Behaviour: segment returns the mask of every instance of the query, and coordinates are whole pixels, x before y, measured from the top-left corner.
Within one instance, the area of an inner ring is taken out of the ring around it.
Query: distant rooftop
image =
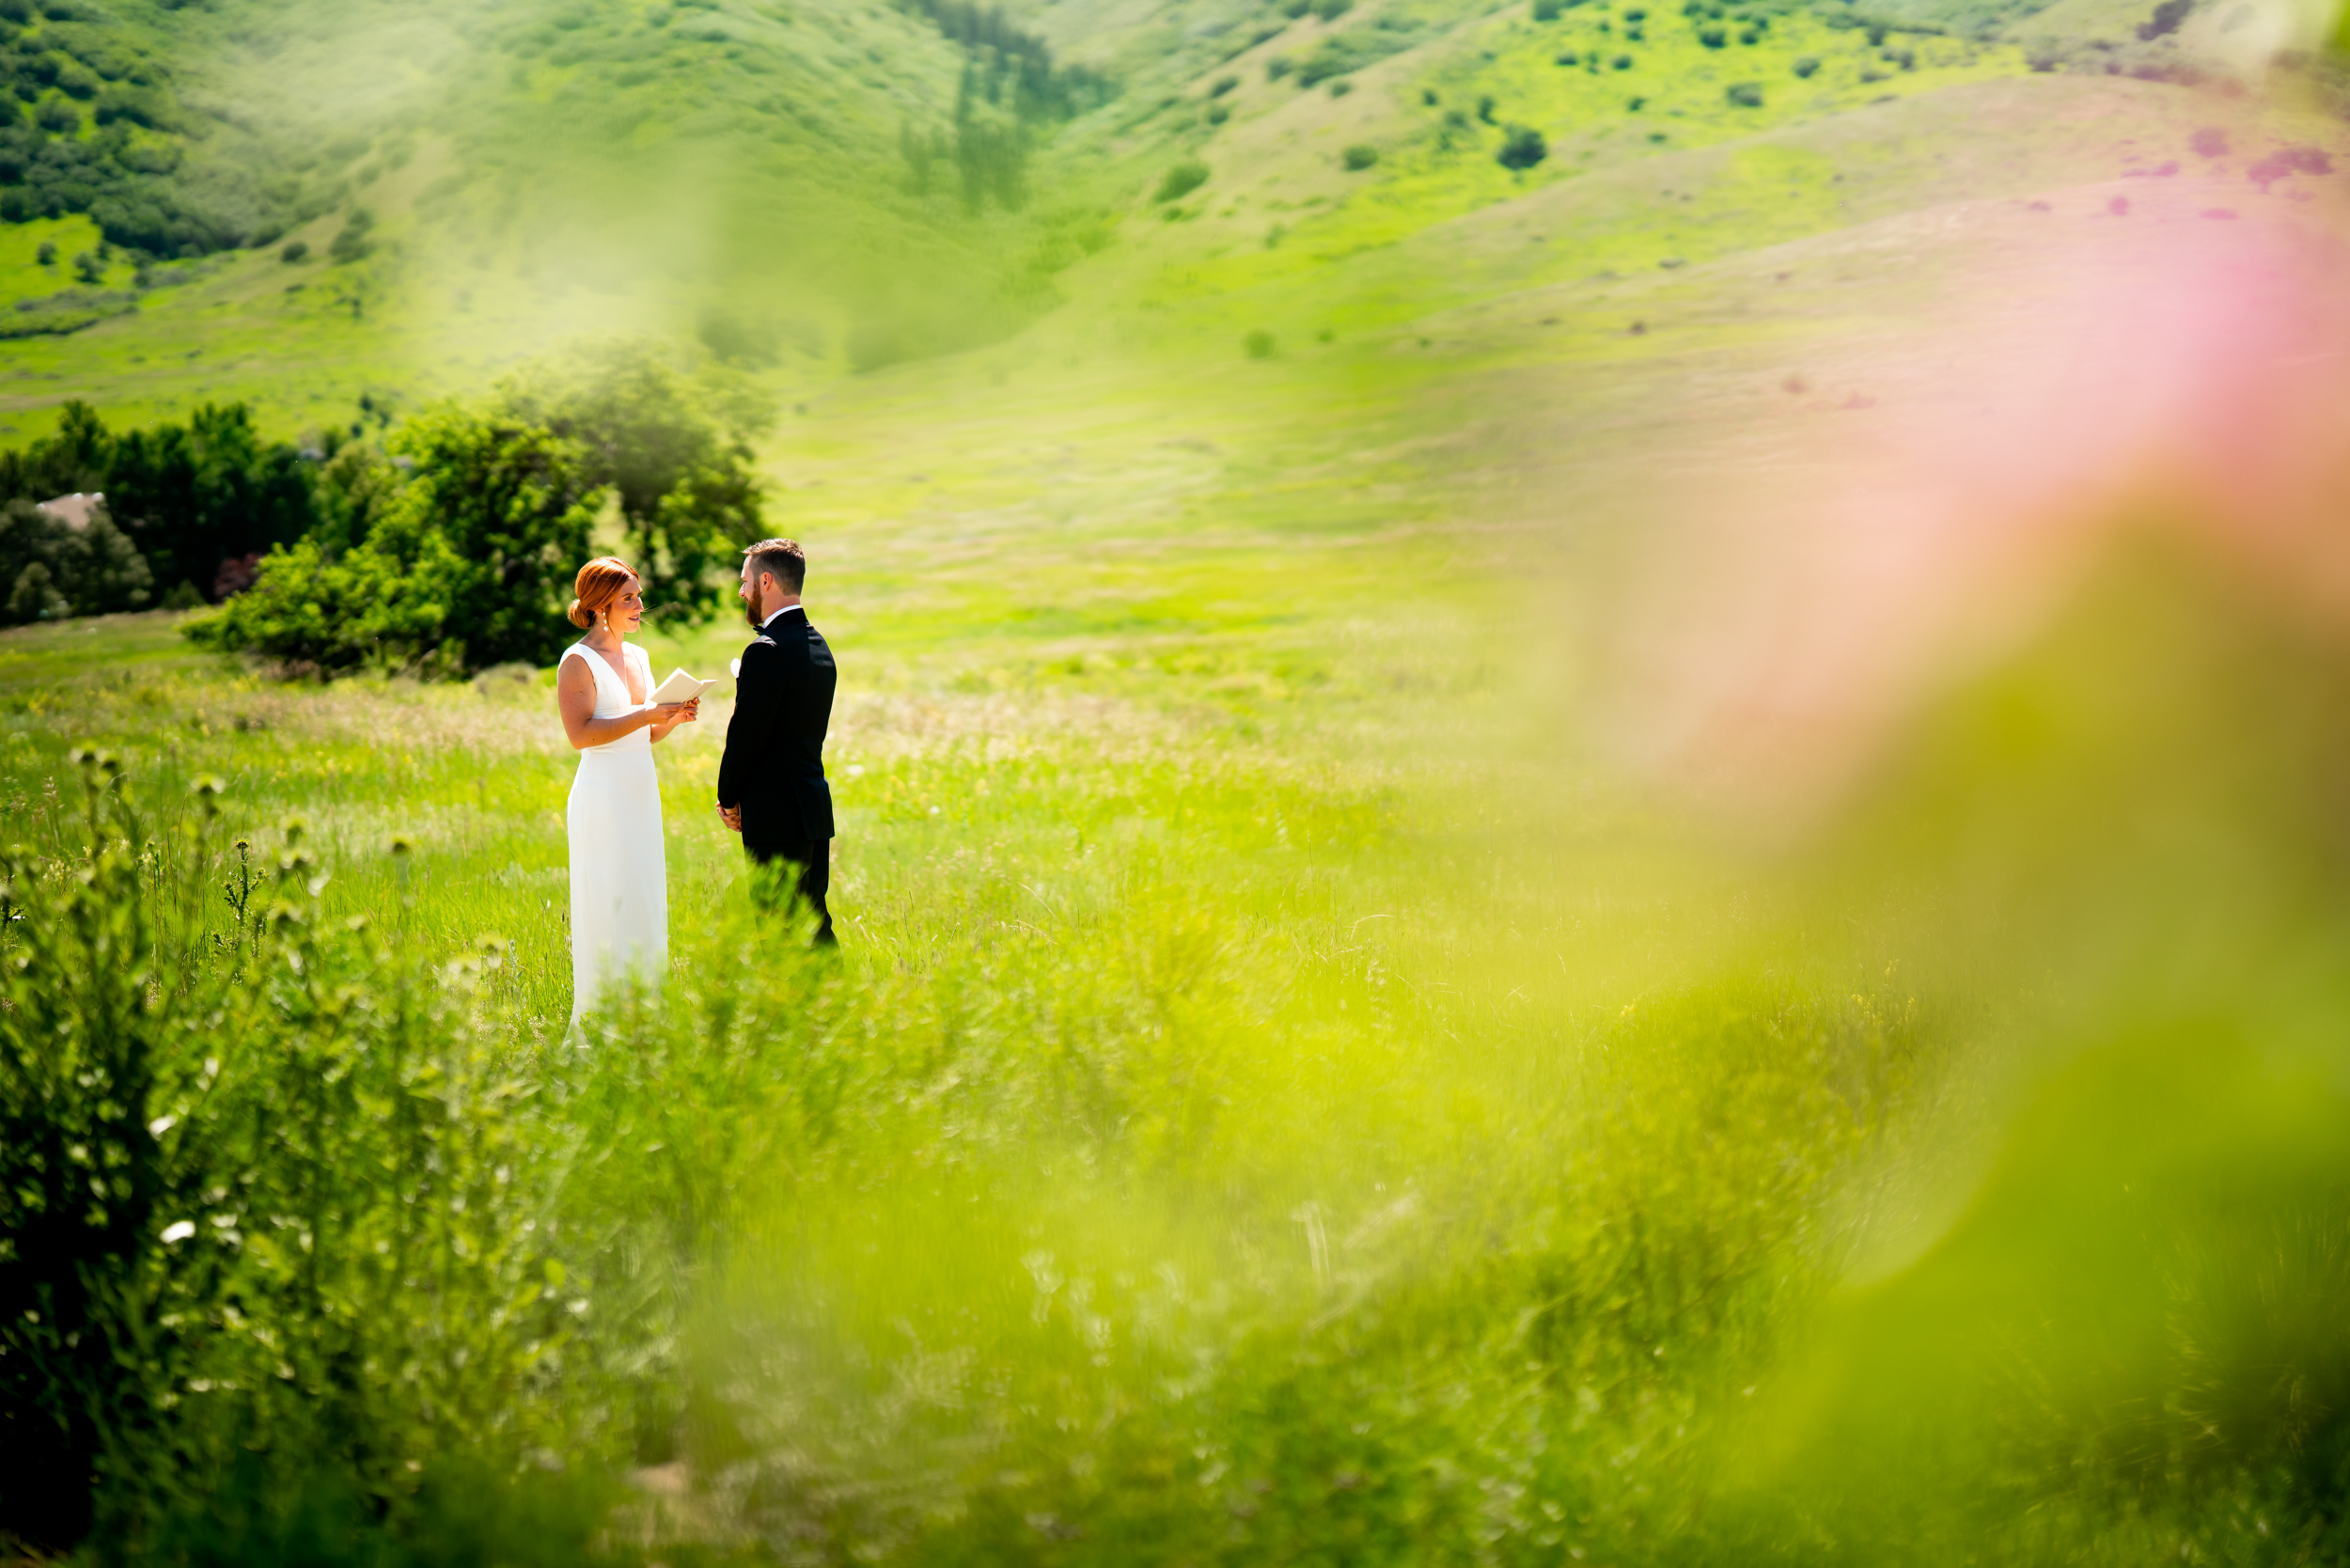
[[[75,529],[86,528],[94,511],[106,504],[103,493],[73,493],[38,503],[38,510],[61,519]]]

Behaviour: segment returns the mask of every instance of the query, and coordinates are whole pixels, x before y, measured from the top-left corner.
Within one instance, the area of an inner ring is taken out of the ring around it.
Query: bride
[[[647,700],[653,685],[650,659],[641,649],[622,641],[642,623],[641,582],[630,566],[609,556],[591,560],[578,572],[569,619],[588,634],[564,651],[557,666],[556,702],[569,742],[581,755],[568,804],[575,1022],[594,1005],[599,991],[628,974],[656,984],[666,965],[666,860],[660,795],[650,747],[678,725],[697,719],[698,702],[655,705]]]

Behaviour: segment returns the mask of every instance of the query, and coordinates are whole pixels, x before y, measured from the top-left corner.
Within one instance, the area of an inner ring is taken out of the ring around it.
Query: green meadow
[[[1990,416],[2021,345],[2065,341],[2039,294],[2053,255],[2118,288],[2199,235],[2334,233],[2339,176],[2245,177],[2274,148],[2349,151],[2326,68],[2223,89],[2217,7],[2145,39],[2139,14],[1847,6],[1057,4],[1014,8],[990,45],[952,8],[753,5],[73,5],[8,20],[10,62],[55,36],[156,98],[121,180],[216,238],[172,257],[108,239],[104,207],[0,223],[0,317],[105,306],[91,324],[0,339],[0,439],[34,442],[74,398],[121,431],[244,400],[271,440],[364,442],[585,340],[634,338],[754,400],[765,526],[807,544],[810,617],[835,649],[833,953],[759,905],[713,797],[732,684],[658,747],[670,895],[670,971],[572,1027],[565,745],[549,669],[511,663],[441,680],[386,659],[334,680],[190,641],[210,608],[52,619],[0,631],[0,1562],[236,1564],[2325,1564],[2350,1560],[2350,1183],[2342,834],[2350,671],[2330,610],[2135,489],[2059,568],[1961,605],[1966,656],[1912,666],[1895,627],[1835,672],[1898,691],[1862,745],[1792,702],[1715,754],[1679,681],[1802,643],[1737,640],[1861,464]],[[645,633],[654,666],[719,677],[748,632],[728,609]]]

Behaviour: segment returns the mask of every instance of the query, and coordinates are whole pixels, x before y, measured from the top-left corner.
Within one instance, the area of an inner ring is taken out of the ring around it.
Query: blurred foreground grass
[[[751,927],[735,851],[707,807],[723,707],[662,752],[677,959],[666,995],[566,1043],[562,755],[542,672],[494,672],[468,686],[280,686],[185,652],[165,617],[44,627],[0,638],[19,952],[86,857],[72,741],[117,750],[155,851],[109,873],[202,908],[183,995],[210,1000],[169,1051],[218,1050],[279,1131],[242,1157],[269,1180],[190,1188],[247,1283],[209,1300],[153,1212],[145,1266],[192,1301],[102,1490],[118,1552],[187,1561],[702,1560],[989,1562],[2334,1561],[2342,1556],[2350,1375],[2341,824],[2350,664],[2201,561],[2155,553],[2116,563],[2049,637],[1923,721],[1852,811],[1792,855],[1738,854],[1574,757],[1512,665],[1518,601],[1438,572],[1398,598],[1361,555],[1276,601],[1204,550],[1118,616],[1073,588],[1065,622],[887,614],[889,565],[854,542],[824,626],[842,651],[837,962]],[[239,958],[213,891],[243,833],[265,871],[306,847],[331,881],[271,883],[295,917]],[[367,1088],[405,1038],[434,1058],[441,1130],[403,1146]],[[225,779],[224,820],[196,851],[177,835],[202,776]],[[314,1085],[354,1084],[348,1123],[291,1116]],[[738,634],[718,627],[654,657],[711,668]],[[370,1265],[370,1236],[422,1236],[407,1272]],[[446,1234],[390,1221],[433,1193]],[[216,1136],[195,1100],[166,1151]]]

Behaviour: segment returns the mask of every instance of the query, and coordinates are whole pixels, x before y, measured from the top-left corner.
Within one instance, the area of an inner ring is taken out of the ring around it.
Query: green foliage
[[[1791,69],[1797,77],[1807,79],[1815,74],[1819,69],[1821,62],[1817,56],[1804,55],[1798,57],[1794,61]]]
[[[1010,23],[999,7],[981,8],[965,0],[899,0],[903,8],[928,17],[944,36],[963,46],[973,65],[964,74],[966,99],[975,92],[992,105],[1007,102],[1022,124],[1068,118],[1108,100],[1117,89],[1107,76],[1084,67],[1057,68],[1046,40]]]
[[[347,264],[363,259],[374,249],[372,235],[374,217],[370,209],[360,207],[352,210],[328,247],[329,260],[337,265]]]
[[[1325,38],[1297,65],[1296,74],[1300,86],[1310,87],[1331,78],[1351,73],[1414,46],[1420,39],[1417,25],[1395,18],[1396,25],[1386,24],[1392,20],[1384,16],[1376,25],[1358,24]]]
[[[258,552],[299,537],[315,519],[307,473],[300,453],[290,443],[263,441],[245,404],[220,405],[199,404],[184,424],[164,424],[111,436],[95,430],[86,438],[99,460],[102,489],[132,537],[148,557],[159,586],[184,579],[208,593],[222,560]],[[7,478],[6,459],[0,459],[0,479]]]
[[[1746,108],[1762,108],[1764,102],[1763,87],[1758,83],[1741,83],[1730,86],[1725,92],[1725,101],[1732,106]]]
[[[1522,171],[1534,167],[1547,157],[1548,149],[1546,140],[1538,130],[1525,126],[1512,126],[1507,129],[1503,144],[1496,155],[1496,161],[1504,167],[1515,171]]]
[[[1340,162],[1343,167],[1350,171],[1361,171],[1371,167],[1379,162],[1378,149],[1366,144],[1354,144],[1343,149]]]
[[[214,812],[219,785],[199,780],[199,814],[158,824],[132,809],[114,760],[82,760],[83,842],[55,856],[9,851],[0,898],[8,915],[0,980],[0,1421],[13,1466],[0,1529],[56,1546],[99,1538],[169,1560],[247,1561],[283,1533],[368,1538],[389,1518],[409,1535],[496,1533],[509,1478],[536,1454],[613,1459],[608,1359],[641,1355],[626,1312],[588,1318],[586,1298],[615,1234],[605,1218],[566,1228],[562,1087],[593,1094],[593,1077],[550,1062],[522,1079],[514,1047],[479,1006],[505,959],[495,940],[448,968],[390,948],[359,922],[323,920],[317,897],[326,879],[295,822],[274,855],[228,838]],[[472,1467],[473,1509],[432,1495]],[[577,1482],[561,1516],[583,1517]]]
[[[293,241],[283,246],[279,254],[281,262],[289,264],[296,264],[306,259],[309,252],[309,247],[306,242]]]
[[[199,405],[186,422],[113,433],[88,404],[71,400],[62,408],[55,435],[0,455],[0,494],[36,501],[75,492],[104,494],[111,519],[105,538],[125,537],[144,558],[137,588],[164,592],[182,581],[208,591],[223,560],[296,540],[314,520],[308,482],[299,453],[290,445],[262,442],[245,405]],[[113,567],[93,568],[106,580],[122,586],[91,595],[91,601],[117,609],[133,585]],[[74,590],[61,590],[67,603],[81,603]]]
[[[1244,350],[1250,359],[1269,359],[1276,351],[1276,340],[1273,334],[1263,329],[1253,329],[1244,337]]]
[[[1206,165],[1197,160],[1185,160],[1171,166],[1165,172],[1152,197],[1153,202],[1162,204],[1180,200],[1200,187],[1209,180],[1211,172]]]
[[[147,561],[115,525],[105,506],[96,507],[86,524],[78,526],[20,496],[0,509],[0,625],[144,608],[152,599],[153,580]]]
[[[1532,18],[1538,24],[1555,22],[1564,13],[1563,0],[1533,0]]]
[[[771,403],[747,383],[722,375],[690,381],[651,343],[630,339],[580,351],[565,360],[544,363],[505,385],[506,406],[577,446],[588,483],[609,488],[618,502],[652,619],[666,621],[704,619],[730,596],[742,547],[769,535],[748,438],[774,416]]]
[[[211,617],[188,623],[187,635],[205,647],[255,652],[290,666],[330,673],[374,666],[455,675],[503,662],[550,663],[572,634],[560,612],[603,498],[582,446],[503,410],[477,411],[452,405],[427,412],[394,433],[391,454],[412,465],[407,482],[386,497],[381,470],[369,464],[348,475],[365,490],[328,508],[364,518],[364,532],[345,550],[310,535],[263,559],[256,584]]]
[[[753,368],[771,366],[777,360],[784,334],[776,323],[722,306],[705,306],[697,315],[697,335],[698,340],[723,362]]]

